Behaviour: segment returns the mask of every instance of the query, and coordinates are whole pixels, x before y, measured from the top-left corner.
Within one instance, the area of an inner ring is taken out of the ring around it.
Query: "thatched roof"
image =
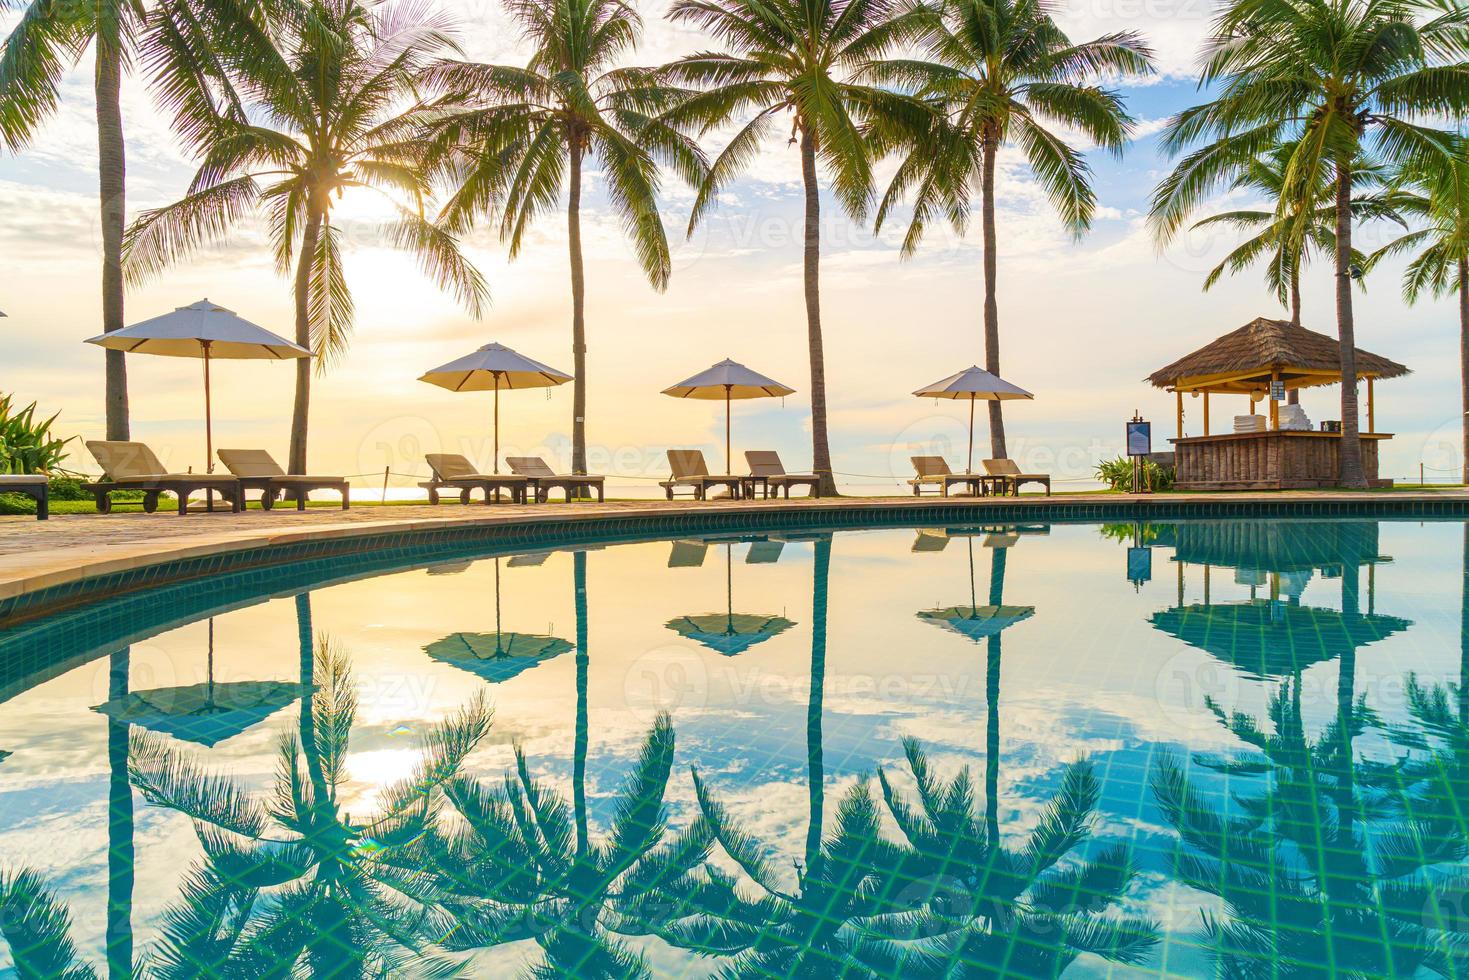
[[[1182,382],[1196,381],[1205,382],[1212,378],[1229,379],[1230,386],[1242,389],[1268,381],[1272,371],[1278,371],[1287,381],[1289,387],[1335,383],[1340,380],[1340,344],[1336,339],[1283,321],[1261,317],[1158,370],[1146,380],[1158,388],[1171,388]],[[1356,352],[1358,374],[1363,377],[1396,378],[1410,373],[1406,366],[1358,348]],[[1259,378],[1252,377],[1251,372],[1259,372]]]

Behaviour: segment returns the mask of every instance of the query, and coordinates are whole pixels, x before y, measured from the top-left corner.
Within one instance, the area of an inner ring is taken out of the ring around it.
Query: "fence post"
[[[384,473],[382,491],[382,497],[381,502],[385,504],[386,502],[386,494],[389,477],[390,467],[385,466]]]

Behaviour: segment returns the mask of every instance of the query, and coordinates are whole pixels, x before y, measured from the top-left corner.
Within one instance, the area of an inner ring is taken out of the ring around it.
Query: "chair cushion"
[[[527,477],[544,478],[554,478],[558,475],[541,457],[507,457],[506,462],[513,473]]]
[[[274,477],[287,475],[284,470],[267,451],[258,449],[220,449],[216,454],[233,475],[241,477]]]
[[[692,477],[700,477],[710,475],[701,450],[671,449],[666,452],[672,471],[672,476],[675,480]]]
[[[0,474],[0,489],[9,486],[44,486],[48,484],[48,477],[43,474]]]
[[[103,470],[105,475],[112,480],[130,479],[167,474],[167,470],[148,446],[139,442],[109,441],[87,441],[86,446]]]
[[[472,478],[480,475],[464,455],[457,454],[427,454],[425,458],[437,479],[442,480],[450,480]]]

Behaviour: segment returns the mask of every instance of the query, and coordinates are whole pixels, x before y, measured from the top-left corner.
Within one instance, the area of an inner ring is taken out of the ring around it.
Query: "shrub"
[[[1114,459],[1103,461],[1097,464],[1095,475],[1097,479],[1115,491],[1132,491],[1133,467],[1132,457],[1120,456]],[[1151,460],[1144,458],[1142,462],[1144,485],[1149,486],[1155,491],[1164,491],[1172,489],[1175,475],[1173,468],[1162,466]]]
[[[66,446],[72,440],[54,437],[50,429],[58,416],[41,421],[35,420],[36,402],[20,410],[13,409],[13,395],[2,395],[0,399],[0,474],[25,474],[48,473],[57,469],[66,457]]]

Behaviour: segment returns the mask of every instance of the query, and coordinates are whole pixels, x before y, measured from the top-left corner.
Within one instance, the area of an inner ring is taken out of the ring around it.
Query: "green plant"
[[[1114,491],[1130,491],[1133,487],[1133,462],[1130,457],[1120,456],[1114,459],[1101,461],[1096,466],[1095,477]],[[1165,491],[1173,488],[1175,475],[1173,468],[1164,466],[1148,459],[1142,459],[1144,486],[1155,491]]]
[[[48,472],[57,468],[66,457],[65,446],[72,440],[53,437],[51,430],[57,415],[40,422],[35,419],[36,402],[20,410],[13,409],[13,395],[0,396],[0,474],[31,474]]]

